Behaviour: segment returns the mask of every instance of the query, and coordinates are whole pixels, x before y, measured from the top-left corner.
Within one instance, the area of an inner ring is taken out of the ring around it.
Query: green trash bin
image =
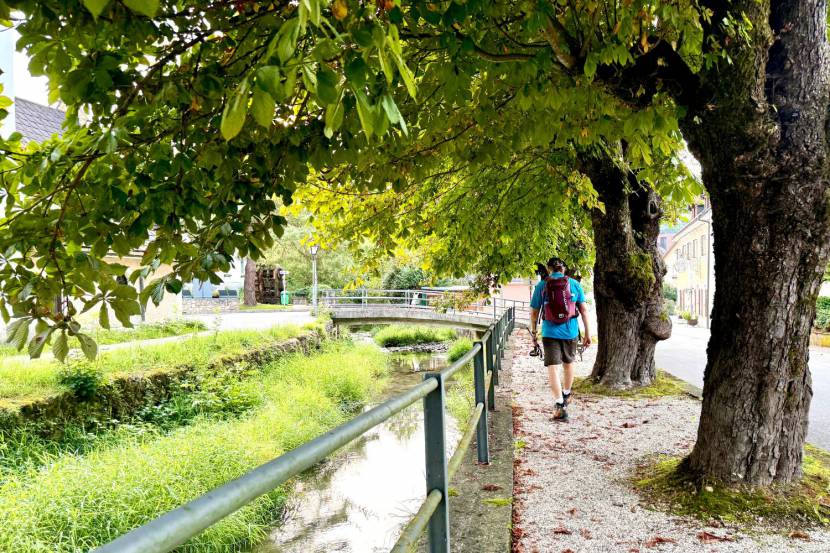
[[[281,293],[280,297],[280,301],[281,305],[288,305],[290,302],[290,295],[288,291],[284,290]]]

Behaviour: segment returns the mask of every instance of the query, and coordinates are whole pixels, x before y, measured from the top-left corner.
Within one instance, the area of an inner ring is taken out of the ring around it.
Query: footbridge
[[[461,292],[438,290],[398,290],[359,289],[355,290],[334,290],[324,291],[319,298],[320,306],[328,310],[335,324],[348,326],[361,324],[412,323],[434,326],[448,326],[483,332],[510,309],[514,309],[517,326],[526,326],[529,316],[529,302],[495,297],[471,300]]]

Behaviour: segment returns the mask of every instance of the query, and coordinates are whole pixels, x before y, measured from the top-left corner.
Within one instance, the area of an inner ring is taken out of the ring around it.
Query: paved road
[[[656,360],[657,366],[702,389],[704,372],[706,361],[706,348],[710,333],[706,328],[692,327],[675,321],[672,336],[669,340],[659,343],[656,350]],[[812,347],[810,351],[809,365],[811,370],[814,396],[811,404],[808,441],[826,449],[830,449],[830,348],[820,348]]]

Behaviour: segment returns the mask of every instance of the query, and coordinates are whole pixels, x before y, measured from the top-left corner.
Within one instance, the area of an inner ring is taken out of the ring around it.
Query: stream
[[[284,520],[254,552],[261,553],[387,552],[394,545],[403,527],[417,511],[425,495],[423,417],[420,401],[371,430],[334,455],[332,459],[300,479],[287,506]],[[390,357],[391,371],[384,389],[365,410],[370,408],[422,381],[424,372],[439,371],[447,366],[446,355],[442,353],[391,353]],[[459,437],[456,421],[447,414],[446,440],[453,448]]]

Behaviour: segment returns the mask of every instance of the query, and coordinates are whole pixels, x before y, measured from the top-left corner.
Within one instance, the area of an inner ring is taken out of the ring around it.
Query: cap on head
[[[552,257],[547,261],[547,266],[552,269],[560,272],[564,270],[566,266],[563,260],[557,257]]]

